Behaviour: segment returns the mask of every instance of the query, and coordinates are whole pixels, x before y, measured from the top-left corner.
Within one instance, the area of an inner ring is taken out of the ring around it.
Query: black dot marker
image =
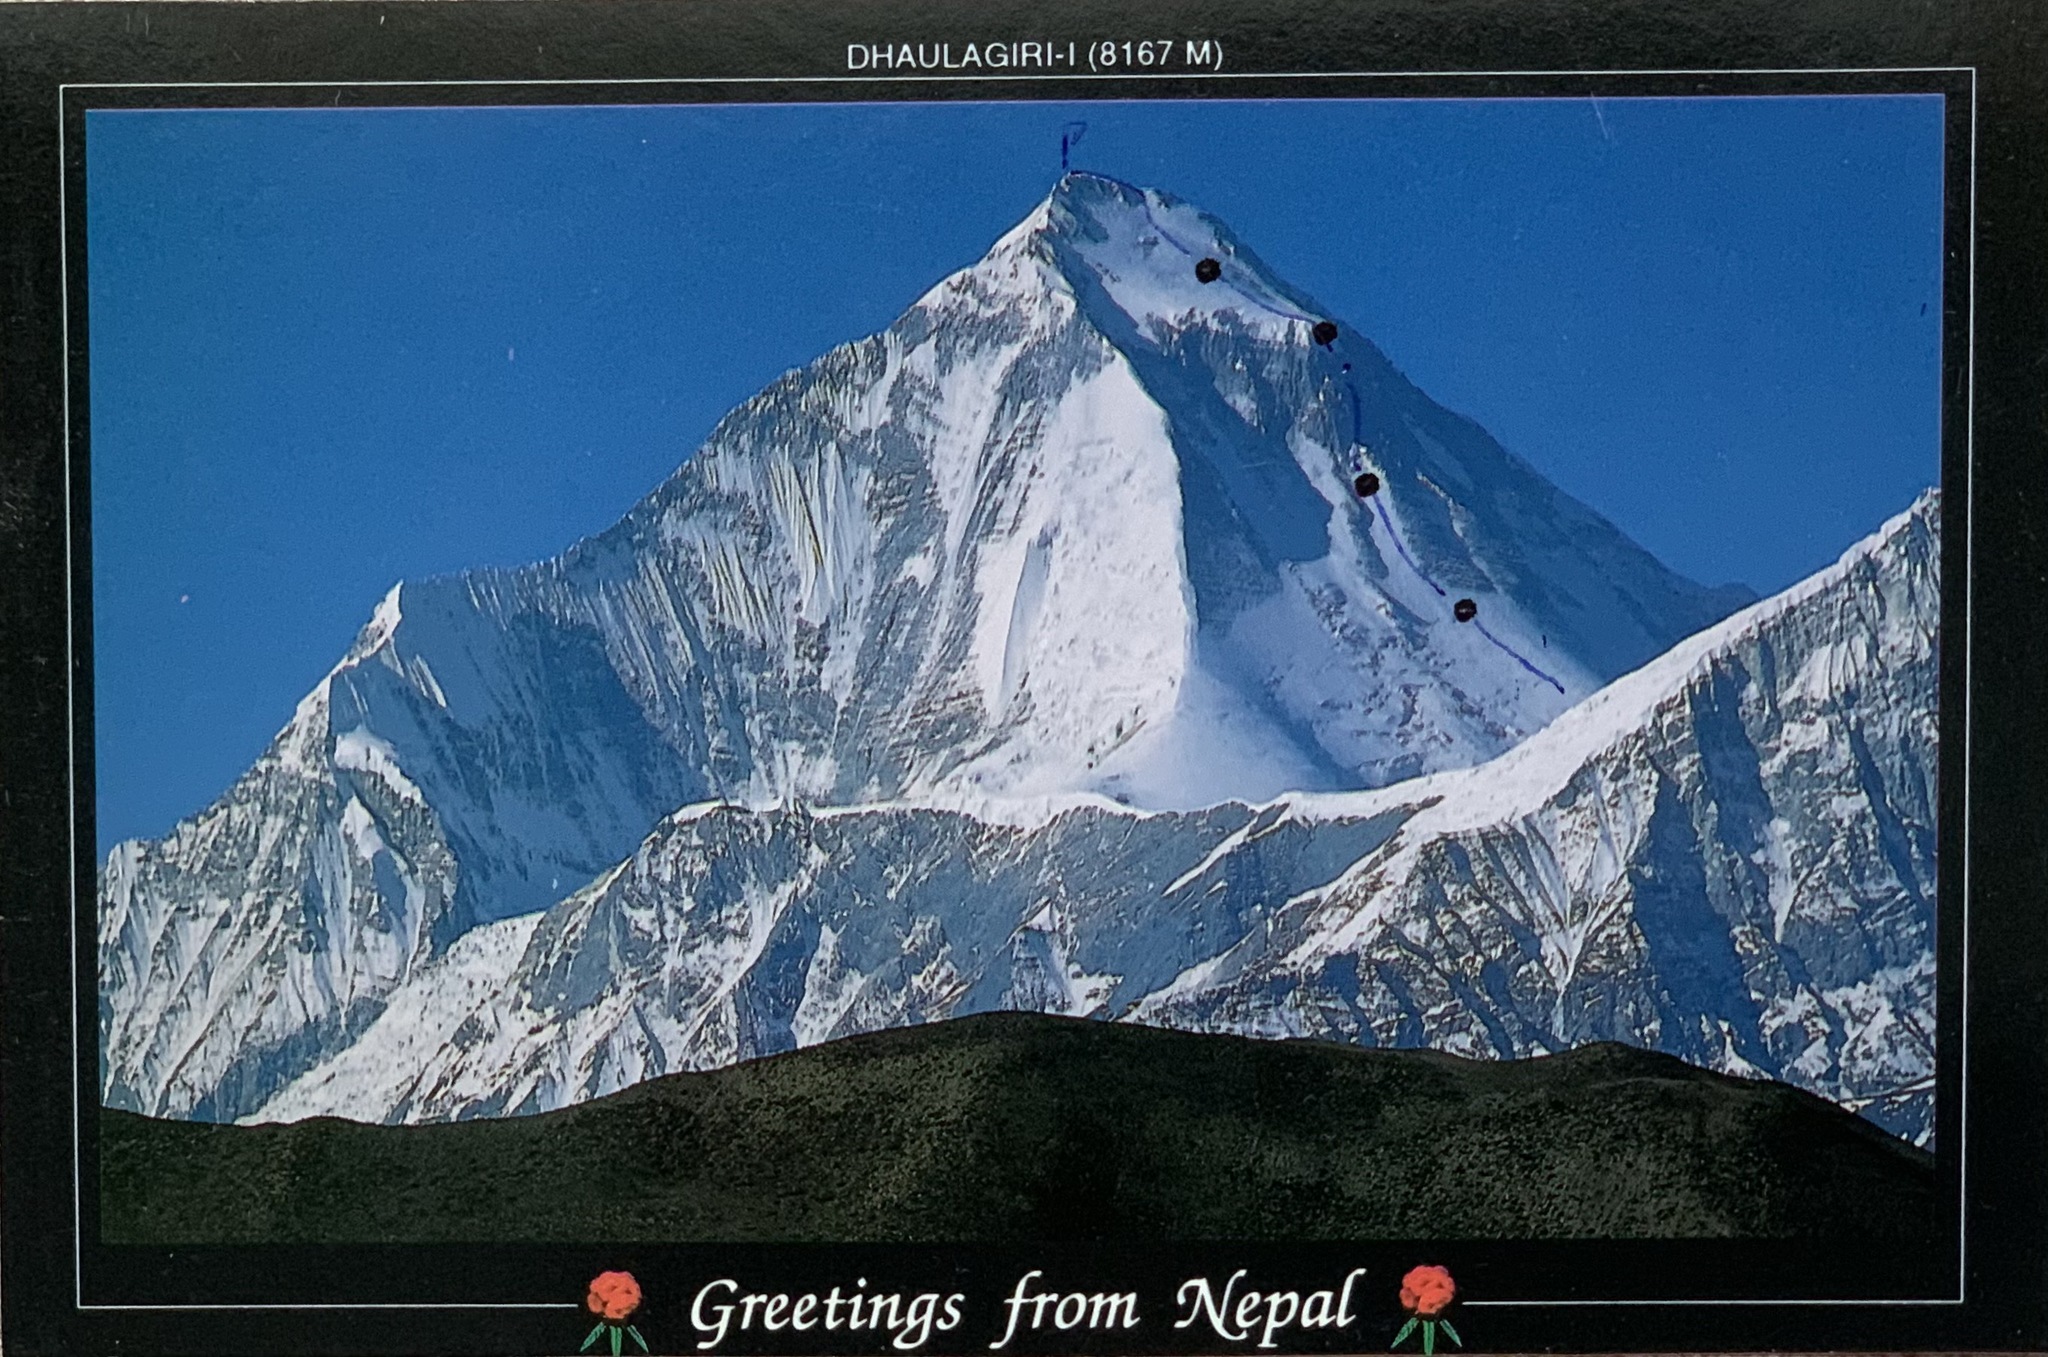
[[[1369,498],[1377,493],[1381,487],[1380,479],[1373,473],[1369,472],[1363,472],[1356,476],[1353,483],[1355,491],[1360,498]]]
[[[1460,598],[1454,605],[1453,613],[1456,620],[1461,623],[1471,622],[1476,618],[1477,612],[1476,602],[1469,598]]]
[[[1348,362],[1341,363],[1341,371],[1349,374],[1352,365]]]
[[[1195,275],[1198,281],[1204,284],[1212,283],[1220,277],[1221,269],[1219,261],[1213,258],[1202,258],[1195,266]]]
[[[1316,322],[1312,330],[1312,337],[1316,343],[1327,347],[1333,344],[1339,333],[1338,328],[1332,321],[1324,320]]]

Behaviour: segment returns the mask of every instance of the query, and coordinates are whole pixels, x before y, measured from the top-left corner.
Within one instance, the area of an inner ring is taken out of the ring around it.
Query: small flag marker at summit
[[[1077,145],[1085,134],[1088,126],[1085,122],[1076,121],[1068,123],[1063,127],[1061,137],[1061,166],[1063,175],[1070,170],[1070,152],[1073,146]]]

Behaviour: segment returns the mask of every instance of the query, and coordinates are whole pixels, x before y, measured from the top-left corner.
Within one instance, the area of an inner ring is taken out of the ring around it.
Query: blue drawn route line
[[[1182,243],[1161,223],[1153,212],[1149,197],[1143,189],[1111,176],[1091,171],[1085,173],[1113,184],[1137,196],[1148,223],[1159,237],[1185,257],[1195,258],[1195,252]],[[1411,555],[1391,520],[1383,499],[1374,495],[1372,502],[1377,513],[1399,555],[1413,573],[1440,597],[1448,597],[1447,591],[1424,571]],[[1531,674],[1554,687],[1561,694],[1567,693],[1564,685],[1497,637],[1483,623],[1473,623],[1484,638]],[[1226,274],[1221,280],[1244,301],[1261,310],[1284,319],[1313,324],[1316,318],[1300,312],[1276,306],[1253,295]],[[1353,451],[1363,445],[1359,398],[1354,383],[1347,378],[1344,385],[1350,399]]]
[[[1402,559],[1416,576],[1440,597],[1447,597],[1447,591],[1424,571],[1410,554],[1389,516],[1382,495],[1375,494],[1371,501],[1391,541]],[[1564,685],[1495,635],[1483,624],[1475,620],[1473,624],[1483,637],[1531,674],[1552,686],[1562,695],[1567,694]],[[1359,400],[1353,383],[1347,380],[1345,384],[1351,403],[1354,451],[1363,445],[1359,433]]]
[[[1564,685],[1546,672],[1542,670],[1490,632],[1485,625],[1475,620],[1474,624],[1481,635],[1523,667],[1527,671],[1554,687],[1561,695],[1566,693]]]
[[[1143,189],[1110,176],[1093,171],[1082,171],[1090,176],[1104,180],[1137,195],[1147,221],[1159,237],[1186,257],[1195,258],[1197,253],[1179,241],[1154,215],[1149,197]],[[1268,313],[1288,320],[1313,324],[1317,318],[1300,312],[1273,305],[1253,295],[1226,274],[1221,281],[1246,302]]]
[[[1397,551],[1415,575],[1431,588],[1438,596],[1447,596],[1446,590],[1424,572],[1409,553],[1393,524],[1380,497],[1376,495],[1372,498],[1372,502]]]

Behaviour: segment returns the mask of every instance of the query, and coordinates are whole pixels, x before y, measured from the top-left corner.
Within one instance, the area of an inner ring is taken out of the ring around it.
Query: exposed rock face
[[[1318,310],[1207,216],[1164,195],[1076,174],[978,263],[944,280],[883,333],[835,350],[732,411],[697,454],[613,528],[540,565],[403,583],[247,775],[163,840],[117,845],[101,874],[102,1095],[110,1106],[207,1120],[320,1111],[415,1120],[557,1106],[667,1070],[699,1068],[855,1031],[1001,1006],[1513,1055],[1611,1036],[1820,1090],[1918,1135],[1927,1100],[1893,1093],[1930,1069],[1934,605],[1929,504],[1808,585],[1699,636],[1747,597],[1686,582],[1405,379],[1355,332],[1314,343]],[[1223,261],[1215,283],[1194,278],[1195,256]]]
[[[1491,764],[1372,791],[1148,814],[1097,801],[1005,808],[1011,819],[905,804],[850,809],[695,807],[669,818],[629,860],[539,919],[500,923],[399,993],[384,1021],[261,1111],[266,1120],[329,1113],[372,1119],[431,1120],[556,1108],[677,1070],[705,1069],[863,1031],[1003,1008],[1113,1018],[1201,1031],[1333,1038],[1374,1046],[1427,1046],[1467,1056],[1524,1057],[1617,1039],[1730,1073],[1768,1075],[1860,1109],[1897,1133],[1924,1142],[1932,1128],[1936,509],[1931,495],[1822,574],[1687,641]]]
[[[1933,493],[1825,572],[1689,641],[1584,703],[1537,737],[1490,765],[1393,790],[1432,801],[1383,849],[1180,989],[1141,1002],[1139,1019],[1206,1030],[1315,1035],[1504,1056],[1560,1049],[1597,1038],[1617,1038],[1729,1072],[1765,1074],[1830,1097],[1923,1145],[1931,1137],[1933,1088],[1938,558]]]

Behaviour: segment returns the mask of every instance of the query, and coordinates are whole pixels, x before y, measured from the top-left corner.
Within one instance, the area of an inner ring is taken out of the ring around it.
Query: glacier
[[[556,1106],[669,1068],[694,1068],[866,1027],[1008,1004],[1221,1030],[1322,1033],[1510,1055],[1572,1043],[1597,1027],[1730,1069],[1745,1063],[1851,1102],[1916,1134],[1904,1031],[1930,1014],[1914,912],[1876,905],[1870,943],[1813,972],[1799,959],[1769,1020],[1743,1021],[1719,960],[1708,1005],[1654,948],[1619,970],[1576,894],[1495,928],[1568,965],[1548,1010],[1499,978],[1527,970],[1497,957],[1476,981],[1446,952],[1432,981],[1341,1017],[1341,963],[1269,950],[1333,910],[1450,909],[1416,866],[1373,877],[1433,819],[1415,798],[1482,799],[1509,759],[1753,602],[1747,590],[1687,582],[1463,418],[1435,404],[1349,326],[1316,343],[1321,312],[1213,217],[1164,193],[1075,172],[977,262],[941,280],[882,333],[836,348],[735,408],[677,471],[611,528],[537,565],[401,582],[246,775],[162,839],[115,845],[98,883],[102,1098],[109,1106],[197,1119],[334,1113],[413,1120]],[[1802,801],[1745,829],[1743,871],[1766,882],[1771,926],[1802,938],[1820,901],[1785,883],[1833,822]],[[1164,915],[1152,897],[1214,853],[1238,884]],[[1646,925],[1732,938],[1752,902],[1723,891],[1712,918],[1671,905]],[[1931,830],[1931,809],[1864,791],[1884,844]],[[1927,744],[1879,743],[1899,797],[1933,756]],[[1869,1043],[1898,1045],[1891,1066],[1837,1059],[1854,1006]],[[925,872],[988,894],[936,910]],[[1848,868],[1814,888],[1862,920]],[[1485,879],[1537,910],[1530,880]],[[1894,873],[1929,892],[1931,860]],[[1195,257],[1221,262],[1215,283],[1194,277]],[[1668,838],[1671,808],[1642,819]],[[1851,681],[1825,664],[1809,685]]]

